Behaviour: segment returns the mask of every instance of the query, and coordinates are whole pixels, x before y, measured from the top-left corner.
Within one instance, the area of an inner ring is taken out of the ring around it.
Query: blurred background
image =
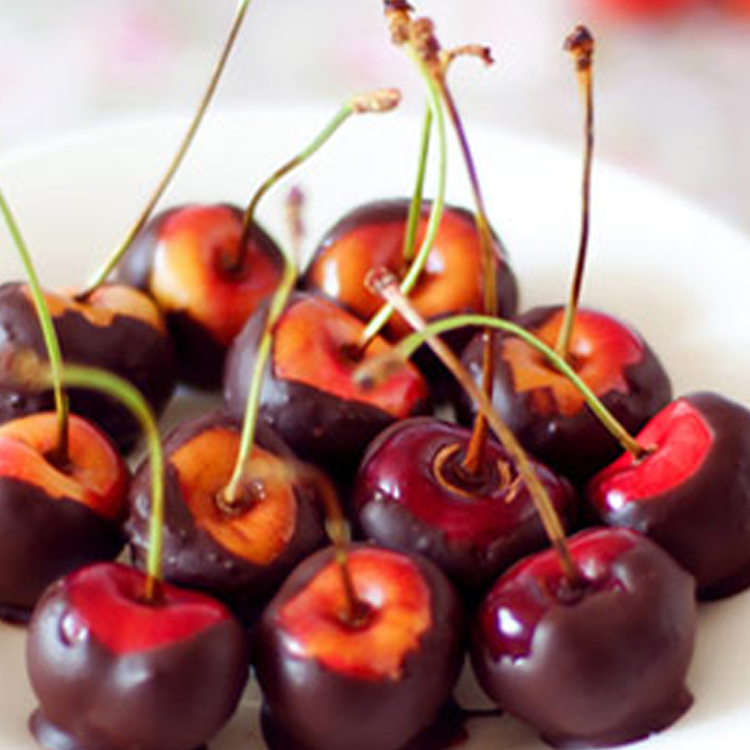
[[[571,62],[561,50],[563,38],[577,21],[589,23],[598,41],[595,77],[597,111],[597,158],[606,159],[694,198],[750,233],[750,0],[421,0],[416,10],[433,17],[445,46],[476,41],[492,46],[497,64],[488,70],[470,60],[459,63],[452,72],[452,86],[468,123],[520,131],[578,150],[581,138],[579,99]],[[50,136],[110,122],[176,112],[192,112],[235,12],[235,0],[0,0],[0,155]],[[406,93],[405,107],[421,110],[420,85],[402,54],[390,46],[382,19],[380,0],[254,0],[215,103],[216,108],[261,107],[265,104],[328,102],[332,108],[353,92],[381,85],[399,85]]]

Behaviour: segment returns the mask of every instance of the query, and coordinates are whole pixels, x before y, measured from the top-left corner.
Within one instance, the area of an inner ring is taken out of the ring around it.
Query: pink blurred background
[[[492,46],[498,63],[488,71],[468,61],[458,64],[451,78],[468,122],[521,131],[577,149],[580,141],[579,101],[570,62],[561,50],[562,39],[577,20],[589,22],[599,42],[596,75],[598,155],[693,197],[750,232],[750,0],[422,0],[416,9],[432,16],[446,45],[478,41]],[[190,113],[196,102],[234,14],[236,0],[0,0],[0,154],[49,136],[112,121],[176,111]],[[421,108],[419,85],[401,53],[391,48],[382,20],[380,0],[254,0],[239,43],[217,97],[215,107],[259,107],[265,104],[327,102],[333,107],[353,92],[379,85],[400,85],[407,94],[406,107]],[[662,18],[653,17],[662,5],[676,6]],[[648,8],[644,16],[633,16],[632,5]],[[622,13],[604,12],[614,4]]]

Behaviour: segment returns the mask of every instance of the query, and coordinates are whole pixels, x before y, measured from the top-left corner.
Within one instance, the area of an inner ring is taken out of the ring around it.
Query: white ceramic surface
[[[750,328],[746,325],[750,311],[750,241],[705,211],[659,188],[598,164],[594,174],[593,224],[590,267],[584,290],[584,302],[623,316],[643,332],[672,375],[677,393],[710,388],[750,404]],[[12,203],[46,283],[81,283],[118,241],[139,210],[174,147],[183,122],[174,120],[126,123],[24,150],[0,161],[0,185]],[[577,242],[579,162],[576,157],[519,137],[469,128],[493,222],[509,247],[521,285],[523,306],[562,299]],[[750,592],[701,608],[697,648],[689,680],[696,704],[673,728],[642,743],[648,750],[746,749],[750,733],[750,667]],[[263,176],[305,143],[330,115],[329,111],[287,110],[227,113],[211,117],[163,205],[185,200],[244,201]],[[396,114],[352,123],[330,147],[295,176],[309,197],[307,222],[310,244],[344,211],[365,200],[408,193],[412,183],[419,123]],[[23,669],[23,630],[0,625],[0,750],[30,750],[36,746],[26,731],[26,718],[34,703]],[[466,750],[530,750],[544,747],[530,729],[507,717],[472,721]],[[251,689],[233,722],[210,746],[216,750],[263,749],[256,722],[256,695]],[[0,281],[18,278],[20,270],[4,230],[0,232]],[[281,188],[261,206],[260,217],[283,237]],[[450,198],[467,204],[466,181],[454,153],[451,165]],[[458,691],[466,703],[478,700],[468,679]],[[183,395],[180,409],[195,408],[190,395]]]

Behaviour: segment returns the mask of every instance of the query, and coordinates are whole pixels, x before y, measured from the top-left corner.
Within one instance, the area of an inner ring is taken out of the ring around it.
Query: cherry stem
[[[318,490],[324,507],[326,532],[335,550],[335,558],[340,571],[345,598],[346,608],[340,615],[343,622],[350,627],[357,627],[363,624],[369,610],[367,606],[357,595],[349,563],[350,532],[348,523],[344,514],[338,494],[331,480],[321,471],[305,465],[297,469],[302,479],[307,475]]]
[[[420,152],[418,162],[417,175],[408,214],[406,230],[404,237],[402,254],[404,265],[408,265],[413,261],[415,253],[417,232],[421,215],[424,188],[433,120],[432,111],[428,102],[425,108],[422,131]]]
[[[57,417],[57,437],[55,451],[51,457],[57,465],[62,466],[67,464],[69,456],[69,402],[63,386],[63,359],[59,341],[41,284],[29,251],[14,215],[4,195],[0,190],[0,208],[16,249],[24,268],[30,289],[50,365],[51,379]]]
[[[591,178],[594,143],[594,116],[592,74],[594,49],[594,39],[586,26],[578,25],[566,39],[564,49],[573,55],[576,66],[576,74],[584,102],[584,153],[581,191],[582,195],[580,236],[576,264],[569,294],[569,298],[555,348],[561,356],[567,357],[572,337],[577,309],[581,292],[588,248],[590,221]]]
[[[296,283],[298,272],[296,257],[282,248],[284,267],[281,281],[271,300],[262,334],[259,343],[249,388],[239,451],[232,475],[224,491],[222,501],[230,507],[241,501],[241,487],[246,477],[255,436],[261,392],[266,368],[270,355],[274,328]],[[261,186],[252,199],[245,215],[243,235],[251,225],[255,209],[263,195],[285,175],[320,149],[350,116],[357,114],[387,112],[400,103],[400,93],[394,89],[382,89],[377,91],[355,97],[342,107],[306,149],[273,173]],[[244,238],[240,243],[239,248],[246,246]]]
[[[159,600],[162,580],[162,545],[164,510],[164,458],[157,421],[150,407],[138,389],[130,383],[108,371],[76,365],[65,365],[62,371],[63,382],[69,387],[80,387],[98,391],[118,401],[126,407],[139,422],[146,438],[152,474],[152,498],[149,533],[149,546],[147,562],[146,600],[154,603]],[[18,359],[18,371],[23,373],[22,378],[44,387],[52,380],[51,369],[39,360],[33,362],[29,359],[35,355],[27,351],[27,357]]]
[[[177,151],[151,197],[120,245],[94,276],[85,290],[77,296],[79,300],[84,299],[104,283],[130,247],[136,236],[141,232],[183,161],[204,118],[206,112],[212,100],[252,0],[240,0],[228,35],[197,109]]]
[[[436,195],[432,204],[424,238],[421,245],[400,284],[400,289],[404,295],[410,294],[417,282],[425,266],[439,229],[444,209],[447,178],[447,139],[444,113],[441,105],[439,89],[418,54],[409,48],[410,54],[421,72],[428,91],[428,105],[437,128],[439,153]],[[359,351],[364,351],[387,323],[394,311],[393,306],[387,303],[380,308],[370,320],[363,331],[358,344]]]
[[[494,410],[486,395],[474,382],[458,358],[439,337],[425,333],[427,324],[400,291],[393,275],[382,267],[370,273],[368,283],[372,288],[391,303],[414,330],[422,333],[424,341],[447,367],[483,413],[493,431],[516,465],[521,478],[528,488],[552,546],[558,554],[563,573],[570,584],[576,586],[582,582],[583,576],[571,555],[567,544],[563,527],[547,492],[514,434]]]
[[[411,334],[400,341],[386,356],[400,361],[409,359],[418,348],[423,345],[429,336],[438,336],[444,333],[469,326],[488,327],[514,335],[520,338],[539,353],[574,386],[603,425],[618,442],[624,450],[639,460],[650,454],[651,449],[642,445],[630,434],[563,357],[537,337],[517,324],[505,319],[476,315],[458,315],[428,324],[423,331]],[[379,364],[376,359],[367,364],[368,370],[363,369],[360,377],[372,381],[377,378],[376,368],[383,366],[390,368],[390,363]]]
[[[253,227],[258,205],[267,192],[283,178],[305,162],[323,147],[352,115],[367,113],[383,113],[394,109],[400,102],[400,92],[396,89],[389,88],[378,90],[354,97],[340,108],[334,116],[310,143],[300,152],[272,173],[257,189],[244,212],[242,230],[234,265],[229,271],[241,268],[244,260],[244,250]]]

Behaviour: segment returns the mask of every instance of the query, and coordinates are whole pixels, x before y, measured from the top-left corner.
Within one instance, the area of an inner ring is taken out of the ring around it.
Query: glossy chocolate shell
[[[75,309],[69,309],[53,319],[65,362],[109,370],[130,382],[140,391],[158,415],[162,412],[174,392],[175,384],[175,366],[173,345],[167,336],[142,320],[126,315],[116,314],[108,326],[96,325]],[[9,283],[0,287],[0,348],[29,349],[46,360],[46,351],[34,306],[21,284]],[[71,410],[99,425],[122,450],[130,449],[140,437],[141,428],[134,416],[121,404],[93,390],[74,388],[69,390]],[[3,385],[0,380],[0,422],[53,408],[52,392],[36,393],[26,392],[14,386]]]
[[[429,629],[421,638],[418,651],[407,654],[399,680],[357,678],[333,671],[320,663],[293,652],[278,623],[279,612],[286,602],[306,586],[313,576],[333,558],[332,549],[326,549],[309,558],[296,569],[269,605],[261,621],[254,656],[256,671],[266,702],[268,714],[266,721],[283,727],[287,740],[291,738],[301,750],[397,750],[430,725],[446,701],[457,679],[463,659],[463,614],[455,592],[443,574],[428,561],[417,556],[410,556],[423,576],[431,593],[431,621]],[[272,745],[273,750],[289,749]],[[273,741],[272,733],[266,738]]]
[[[517,436],[525,448],[550,467],[577,483],[582,483],[622,452],[620,446],[586,405],[570,416],[556,412],[549,415],[540,415],[534,405],[532,391],[518,392],[514,383],[512,369],[500,354],[505,335],[499,332],[495,337],[495,371],[493,385],[493,406]],[[648,419],[670,401],[671,384],[663,367],[646,343],[642,341],[643,355],[640,361],[629,366],[622,373],[627,391],[614,390],[597,394],[604,404],[629,432],[636,432]],[[481,335],[477,334],[462,353],[462,361],[478,384],[482,381],[482,350]],[[533,330],[539,327],[553,314],[560,310],[559,306],[535,308],[515,320],[523,328]],[[470,398],[457,390],[454,404],[459,421],[468,425],[473,421],[475,410]]]
[[[667,727],[690,707],[692,699],[684,684],[692,655],[696,620],[693,578],[659,547],[638,533],[623,529],[584,532],[570,540],[573,553],[589,583],[581,592],[552,583],[528,568],[519,574],[520,563],[499,580],[481,607],[472,632],[472,662],[480,684],[497,705],[534,726],[549,743],[562,747],[610,746],[637,740]],[[595,552],[582,561],[573,548],[584,539],[605,538],[609,533],[634,542],[612,560],[597,559]],[[523,639],[524,649],[495,647],[496,630],[504,625],[507,639]],[[539,621],[531,626],[529,613],[540,608]]]
[[[256,564],[235,554],[221,545],[210,533],[199,526],[185,502],[179,476],[169,461],[170,454],[199,434],[214,427],[228,427],[239,432],[239,424],[220,411],[180,425],[165,439],[164,448],[167,465],[165,493],[165,517],[163,531],[163,570],[166,579],[175,584],[207,592],[225,602],[243,622],[252,623],[294,565],[325,543],[322,512],[315,490],[310,485],[296,484],[297,515],[294,531],[285,548],[269,565]],[[145,568],[148,553],[151,498],[151,480],[150,463],[144,462],[136,473],[130,495],[130,513],[125,527],[133,560],[138,567]],[[261,427],[257,432],[256,444],[280,456],[289,455],[288,449],[270,430]]]
[[[460,466],[471,436],[468,429],[429,418],[412,418],[393,425],[378,436],[368,448],[356,478],[353,500],[358,525],[366,536],[381,545],[398,550],[423,554],[437,564],[454,582],[459,590],[473,598],[482,595],[501,573],[522,556],[548,546],[548,540],[530,494],[510,462],[504,449],[492,440],[486,444],[483,472],[472,481],[462,474]],[[565,525],[575,516],[575,497],[570,483],[535,461],[534,467]],[[439,456],[452,447],[459,447],[443,464],[439,475],[435,472]],[[497,467],[498,463],[511,474],[501,477]]]

